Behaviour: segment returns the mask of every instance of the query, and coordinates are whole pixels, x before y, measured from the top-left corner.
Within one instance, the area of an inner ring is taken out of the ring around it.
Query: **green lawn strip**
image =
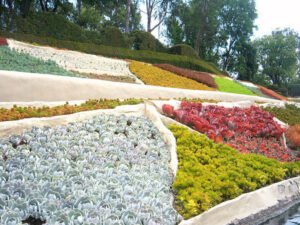
[[[217,84],[219,88],[219,91],[231,93],[241,94],[248,95],[252,95],[257,96],[251,92],[251,91],[244,87],[238,84],[231,80],[225,78],[219,77],[214,77],[215,81]]]
[[[262,109],[271,113],[277,118],[283,122],[288,123],[286,124],[293,125],[300,124],[300,108],[292,104],[287,104],[286,103],[285,108],[277,107],[262,107]]]
[[[234,82],[243,87],[244,87],[256,95],[267,98],[271,98],[272,99],[271,97],[266,95],[261,92],[258,88],[252,87],[245,85],[242,83],[236,80],[234,80]]]
[[[176,125],[172,125],[168,127],[173,133],[176,139],[177,145],[177,151],[179,163],[176,180],[172,186],[176,196],[175,204],[178,212],[186,219],[198,215],[207,210],[223,202],[237,197],[243,193],[247,193],[282,180],[300,175],[300,163],[284,163],[255,154],[241,154],[236,150],[228,146],[221,144],[216,144],[205,136],[196,132],[191,132],[186,128]]]
[[[0,49],[0,69],[3,70],[13,71],[26,72],[34,73],[51,74],[66,76],[79,77],[84,77],[77,74],[70,72],[67,71],[60,67],[53,61],[47,60],[49,61],[44,61],[40,59],[33,57],[28,54],[18,52],[10,49],[9,47],[5,46],[1,46]]]

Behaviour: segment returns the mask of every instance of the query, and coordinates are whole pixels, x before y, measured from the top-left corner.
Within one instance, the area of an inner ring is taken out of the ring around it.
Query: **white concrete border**
[[[209,91],[191,90],[145,85],[122,83],[91,79],[77,78],[51,75],[9,71],[0,71],[0,102],[22,102],[45,101],[66,101],[83,100],[105,98],[111,99],[118,98],[124,99],[129,98],[195,98],[210,99],[222,101],[239,101],[248,100],[253,102],[258,101],[273,103],[281,102],[280,101],[256,96],[252,96],[237,94]]]

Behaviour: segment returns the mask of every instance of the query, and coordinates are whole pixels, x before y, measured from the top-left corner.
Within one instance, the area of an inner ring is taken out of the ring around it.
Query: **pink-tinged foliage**
[[[281,161],[291,161],[292,159],[290,152],[285,146],[282,139],[282,135],[285,131],[278,123],[273,120],[273,115],[257,107],[252,106],[249,108],[238,108],[240,107],[228,108],[214,105],[204,106],[200,103],[182,102],[179,109],[175,110],[171,105],[163,105],[163,112],[167,115],[177,120],[177,121],[187,125],[198,131],[207,135],[208,137],[216,142],[222,142],[231,146],[243,153],[257,153],[271,158],[275,158]]]
[[[8,44],[7,39],[3,37],[0,37],[0,46],[7,46]]]

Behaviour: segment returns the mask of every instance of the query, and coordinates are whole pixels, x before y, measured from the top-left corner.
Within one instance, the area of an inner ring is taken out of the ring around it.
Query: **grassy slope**
[[[220,91],[224,92],[240,94],[249,95],[257,96],[251,92],[251,91],[244,87],[243,87],[240,85],[231,80],[225,78],[219,77],[214,77],[215,81],[216,82],[218,86]]]

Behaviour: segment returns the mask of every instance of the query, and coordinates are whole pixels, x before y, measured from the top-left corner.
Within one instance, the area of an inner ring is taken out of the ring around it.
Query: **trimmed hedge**
[[[179,163],[176,180],[172,186],[176,195],[175,203],[177,211],[186,219],[199,214],[223,202],[237,197],[244,193],[250,192],[260,188],[292,177],[299,176],[300,172],[300,162],[292,163],[284,163],[255,154],[241,154],[236,150],[226,145],[220,144],[215,144],[204,135],[195,132],[191,133],[188,129],[181,126],[172,125],[168,127],[173,133],[176,139],[177,145],[177,151]]]
[[[286,103],[285,108],[277,107],[262,107],[262,109],[271,113],[277,118],[282,121],[290,125],[293,125],[300,124],[300,108],[292,104],[287,104]]]
[[[220,91],[230,93],[242,94],[247,95],[256,95],[251,92],[251,91],[244,87],[240,85],[229,79],[220,77],[214,77],[214,79],[218,86]]]
[[[90,54],[101,55],[109,57],[116,57],[122,59],[129,59],[141,61],[151,63],[166,63],[174,65],[179,67],[206,72],[217,74],[222,74],[221,71],[209,64],[202,60],[194,59],[185,56],[181,56],[142,50],[138,51],[124,48],[120,48],[94,44],[77,42],[68,41],[60,40],[55,39],[46,37],[38,37],[33,35],[27,34],[23,34],[11,33],[0,31],[0,36],[11,38],[21,41],[33,43],[33,42],[37,43],[41,45],[47,45],[55,47],[88,53]]]
[[[187,69],[183,69],[172,65],[166,64],[155,64],[154,66],[168,71],[184,77],[191,79],[204,84],[210,87],[218,89],[218,86],[214,80],[214,78],[210,75],[207,73],[189,70]]]
[[[196,58],[199,59],[199,57],[195,50],[190,46],[185,44],[178,44],[176,45],[175,45],[168,50],[169,53],[172,54],[187,56],[192,58]]]
[[[132,44],[132,48],[136,50],[145,50],[161,52],[166,52],[167,50],[167,48],[162,45],[151,33],[145,31],[137,30],[136,31],[132,31],[129,36],[129,37],[132,41],[131,46]]]
[[[131,72],[134,74],[146,84],[151,85],[167,87],[168,87],[197,90],[206,90],[215,91],[215,89],[208,87],[205,85],[197,82],[191,79],[186,78],[175,74],[170,72],[142,62],[138,62],[134,61],[134,62],[130,63],[129,67]]]
[[[300,96],[300,84],[292,84],[288,86],[288,91],[290,96],[295,96],[293,97],[297,96]]]
[[[40,37],[48,37],[60,40],[74,41],[79,42],[99,44],[118,47],[126,47],[125,39],[122,33],[118,28],[114,27],[108,27],[102,28],[98,31],[91,31],[82,29],[79,25],[71,22],[67,19],[61,15],[49,12],[37,12],[31,13],[26,18],[18,17],[16,19],[16,33],[28,34],[33,35]]]

